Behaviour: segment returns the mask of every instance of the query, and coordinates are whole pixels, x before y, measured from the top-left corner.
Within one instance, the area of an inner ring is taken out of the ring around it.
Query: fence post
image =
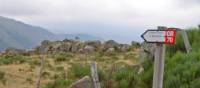
[[[39,79],[38,77],[36,88],[40,88],[40,84],[42,76],[42,74],[44,66],[44,58],[43,57],[39,57],[41,58],[40,61],[41,64],[39,74]]]
[[[96,62],[92,62],[91,65],[91,74],[94,87],[95,88],[101,88],[98,76],[97,69],[97,63]]]
[[[41,82],[42,74],[44,67],[44,63],[45,63],[44,59],[44,55],[47,50],[44,46],[40,48],[39,48],[40,62],[40,68],[39,73],[39,77],[36,84],[36,88],[40,88]]]
[[[187,51],[188,54],[192,49],[189,41],[188,36],[185,30],[181,30],[181,33],[184,41],[185,47]]]

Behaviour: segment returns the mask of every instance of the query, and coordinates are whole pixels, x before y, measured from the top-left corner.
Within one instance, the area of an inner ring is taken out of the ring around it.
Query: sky
[[[200,22],[200,0],[0,0],[0,16],[12,18],[33,25],[40,26],[54,33],[59,34],[70,34],[77,33],[77,34],[81,33],[93,35],[105,39],[113,39],[117,41],[126,43],[132,41],[142,41],[140,36],[145,30],[150,29],[154,29],[158,26],[162,26],[182,28],[196,27]]]

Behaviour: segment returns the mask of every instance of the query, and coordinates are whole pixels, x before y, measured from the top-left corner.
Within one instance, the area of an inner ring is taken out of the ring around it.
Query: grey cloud
[[[176,4],[179,6],[183,8],[190,8],[198,6],[200,6],[200,0],[178,0],[174,2],[178,3]]]
[[[78,32],[78,33],[82,32],[91,34],[95,34],[99,36],[105,36],[109,38],[116,38],[120,39],[124,38],[128,39],[137,35],[138,37],[141,32],[140,30],[144,31],[147,28],[151,28],[160,25],[172,26],[177,27],[188,27],[197,25],[200,21],[199,14],[200,16],[200,0],[0,0],[0,15],[3,15],[16,18],[32,24],[44,27],[54,32],[61,33],[74,33]],[[120,38],[116,36],[120,34]]]
[[[17,1],[11,0],[0,0],[1,1],[0,6],[0,14],[11,15],[15,16],[18,15],[31,15],[38,14],[42,13],[42,6],[38,5],[40,4],[36,2],[35,4],[34,0],[15,0]]]

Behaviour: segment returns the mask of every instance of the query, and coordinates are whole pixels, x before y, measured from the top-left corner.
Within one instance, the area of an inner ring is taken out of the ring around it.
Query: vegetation
[[[78,80],[87,75],[90,76],[90,67],[89,63],[92,61],[98,61],[98,73],[102,88],[152,88],[153,70],[153,60],[148,58],[145,59],[144,63],[138,66],[138,60],[137,56],[138,52],[128,51],[126,52],[114,52],[110,53],[100,52],[96,52],[87,54],[67,53],[57,53],[50,55],[45,55],[45,63],[44,67],[45,71],[43,71],[42,76],[42,88],[66,88],[70,86],[74,82]],[[190,53],[186,53],[185,47],[182,38],[181,34],[178,32],[177,36],[177,40],[175,45],[167,45],[166,56],[165,61],[164,84],[164,88],[200,88],[200,47],[200,29],[194,28],[186,30],[192,47],[192,51]],[[8,69],[9,65],[24,65],[25,68],[19,67],[20,71],[17,73],[27,73],[21,75],[25,75],[29,73],[32,73],[24,78],[28,85],[34,86],[36,78],[33,78],[37,75],[31,75],[36,73],[40,65],[39,61],[39,56],[29,56],[17,55],[15,56],[1,56],[0,59],[1,68],[5,71],[0,71],[0,82],[1,80],[5,86],[8,81],[9,84],[9,76],[7,79],[7,72],[3,69]],[[132,61],[132,64],[123,63],[123,61]],[[27,62],[31,70],[25,69]],[[145,71],[138,73],[142,66]],[[139,48],[133,47],[135,51]],[[139,45],[136,46],[139,47]]]
[[[55,62],[59,62],[68,61],[73,58],[73,55],[68,53],[59,53],[54,56],[55,58]]]
[[[28,59],[28,58],[24,56],[20,55],[16,55],[18,56],[8,56],[0,57],[0,64],[7,64],[20,63],[18,64],[23,63]]]

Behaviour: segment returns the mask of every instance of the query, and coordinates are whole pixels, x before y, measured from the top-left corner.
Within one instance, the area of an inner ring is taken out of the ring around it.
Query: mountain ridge
[[[10,18],[0,16],[0,47],[0,51],[5,50],[5,49],[10,47],[22,49],[32,48],[40,44],[41,41],[46,40],[62,40],[66,38],[68,38],[70,39],[76,36],[76,35],[77,34],[55,34],[48,31],[48,30],[38,26],[33,26],[20,21],[15,20]],[[85,40],[96,39],[100,39],[102,38],[95,37],[90,35],[86,37],[92,37],[90,38],[82,38],[83,35],[88,35],[86,34],[82,34],[82,36],[78,35],[77,36],[78,37],[81,39]]]

